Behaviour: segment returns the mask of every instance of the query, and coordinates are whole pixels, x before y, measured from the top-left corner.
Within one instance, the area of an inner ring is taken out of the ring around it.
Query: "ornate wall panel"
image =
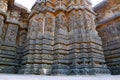
[[[9,24],[8,23],[8,28],[6,33],[5,42],[4,43],[12,46],[16,45],[16,39],[18,30],[18,26],[17,25]]]
[[[105,57],[106,61],[106,63],[111,72],[111,74],[116,75],[116,74],[120,74],[120,67],[119,63],[120,63],[119,45],[120,41],[119,42],[120,36],[119,37],[120,28],[119,30],[120,26],[120,14],[119,10],[120,10],[119,8],[120,4],[119,6],[120,1],[118,0],[109,0],[105,1],[101,4],[97,4],[99,5],[94,8],[94,9],[98,16],[96,18],[97,28],[96,28],[102,40],[104,52]],[[101,5],[105,5],[104,7]],[[112,7],[110,6],[111,4],[112,6]]]
[[[37,0],[30,13],[30,15],[27,11],[27,10],[20,6],[16,4],[10,0],[7,2],[8,0],[1,0],[0,3],[0,68],[0,72],[9,73],[31,74],[46,75],[88,75],[105,74],[109,74],[109,70],[107,68],[104,55],[103,52],[101,39],[95,29],[96,27],[94,20],[96,15],[90,6],[92,4],[87,0]],[[112,56],[110,54],[114,53],[114,51],[110,53],[107,46],[118,42],[119,38],[119,24],[114,23],[114,25],[108,25],[107,24],[108,28],[104,28],[99,31],[99,35],[102,36],[104,50],[106,50],[105,55],[109,55],[105,57],[107,58],[106,62],[111,63],[107,65],[111,65],[115,64],[109,61],[116,55]],[[117,62],[115,66],[118,66]],[[112,11],[115,12],[114,8]],[[112,68],[110,67],[110,69],[114,69]],[[113,26],[118,25],[115,27]],[[117,72],[116,69],[115,72]],[[114,59],[117,60],[119,59]]]

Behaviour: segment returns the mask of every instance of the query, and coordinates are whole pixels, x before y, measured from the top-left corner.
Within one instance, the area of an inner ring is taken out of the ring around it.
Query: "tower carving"
[[[19,5],[19,4],[14,3],[14,0],[1,0],[0,3],[0,72],[3,73],[12,73],[27,74],[48,75],[89,75],[104,74],[108,74],[110,73],[108,69],[107,68],[105,59],[103,51],[101,39],[98,35],[97,31],[96,30],[95,20],[96,16],[95,12],[92,10],[90,1],[88,0],[37,0],[33,7],[32,6],[31,12],[28,12],[24,7]],[[111,28],[109,29],[105,29],[100,35],[106,36],[110,37],[110,35],[114,35],[110,30],[112,29],[116,31],[116,29]],[[101,38],[104,40],[108,41],[107,40],[106,38]],[[110,34],[106,33],[109,32]]]
[[[55,74],[62,75],[80,75],[105,73],[105,74],[110,72],[107,68],[105,61],[104,55],[103,53],[101,40],[97,33],[95,29],[95,24],[94,20],[95,18],[95,14],[90,6],[92,4],[87,0],[38,0],[33,7],[29,19],[28,34],[27,38],[28,42],[26,43],[28,43],[25,49],[26,51],[27,52],[23,53],[27,55],[23,56],[23,63],[22,65],[24,66],[21,70],[22,73],[26,73],[48,75],[57,75]]]

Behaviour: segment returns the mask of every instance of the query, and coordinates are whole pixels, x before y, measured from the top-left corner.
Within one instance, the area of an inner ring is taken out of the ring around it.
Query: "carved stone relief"
[[[86,30],[90,30],[89,31],[93,30],[93,19],[91,14],[87,14],[86,17],[87,25]]]
[[[78,25],[77,18],[78,20],[77,16],[76,11],[71,11],[69,14],[68,20],[69,28],[70,31],[74,29],[78,29],[78,26],[77,23]]]
[[[10,20],[15,21],[19,21],[19,16],[20,18],[19,14],[20,13],[16,11],[12,11],[10,14]]]
[[[16,39],[18,31],[18,26],[17,25],[9,24],[8,27],[5,39],[5,44],[7,44],[7,43],[12,45],[16,45]]]
[[[38,32],[37,27],[39,27],[35,24],[37,24],[37,20],[36,22],[35,20],[31,22],[30,25],[30,32],[29,30],[30,34],[29,34],[31,38],[35,39],[37,34],[37,30]]]
[[[8,11],[7,10],[7,0],[0,0],[0,10],[4,12]]]
[[[26,40],[27,34],[26,30],[22,30],[21,32],[20,30],[20,42],[19,40],[20,43],[19,44],[20,46],[24,45]]]
[[[44,18],[43,14],[40,13],[39,15],[36,15],[32,18],[31,19],[29,23],[28,33],[28,37],[34,38],[39,37],[44,33],[44,29],[45,25],[44,22]]]
[[[36,18],[37,24],[37,31],[39,32],[43,32],[43,26],[44,28],[43,23],[43,18],[38,18],[37,20]]]
[[[67,21],[65,15],[61,14],[60,14],[56,17],[55,22],[56,26],[55,29],[58,30],[63,31],[67,31]]]
[[[3,29],[4,25],[3,20],[0,20],[0,43],[1,43],[3,36]]]
[[[64,6],[65,4],[65,0],[57,0],[56,3],[57,6]]]
[[[45,23],[45,33],[46,31],[49,32],[53,32],[53,27],[54,27],[53,23],[53,19],[54,18],[50,17],[50,14],[47,18],[46,16]]]
[[[82,11],[78,11],[77,14],[77,21],[76,21],[78,28],[80,28],[84,26],[84,20],[83,22],[84,17],[83,19],[83,15]]]

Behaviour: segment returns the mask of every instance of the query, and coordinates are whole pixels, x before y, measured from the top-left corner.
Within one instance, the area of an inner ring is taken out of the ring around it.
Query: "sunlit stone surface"
[[[106,74],[110,74],[110,73],[109,69],[110,69],[113,74],[114,73],[119,74],[115,70],[111,70],[112,68],[107,68],[108,64],[106,65],[106,61],[109,63],[110,60],[104,57],[103,49],[104,47],[104,50],[108,50],[109,46],[105,47],[104,40],[104,38],[100,35],[100,37],[98,35],[95,24],[96,14],[91,7],[91,4],[89,0],[37,0],[33,7],[32,6],[31,12],[28,12],[22,5],[16,4],[15,5],[14,0],[1,0],[0,3],[0,73],[7,73],[26,74],[47,75],[91,75]],[[108,37],[105,41],[109,40],[109,35]],[[103,48],[102,47],[102,41],[103,41]],[[105,57],[106,55],[106,51],[105,52]],[[119,65],[118,68],[119,70]]]
[[[104,52],[106,60],[106,62],[108,66],[109,70],[110,68],[111,73],[115,75],[116,74],[120,74],[120,34],[119,36],[120,32],[120,0],[105,0],[107,1],[103,1],[102,3],[95,7],[95,11],[98,15],[97,18],[97,21],[96,19],[98,25],[97,26],[97,31],[98,31],[100,36],[102,39]],[[112,4],[112,8],[111,6]]]

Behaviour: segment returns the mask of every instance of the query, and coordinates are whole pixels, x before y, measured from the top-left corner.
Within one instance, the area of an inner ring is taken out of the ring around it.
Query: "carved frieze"
[[[91,8],[87,6],[88,4],[88,0],[37,0],[37,1],[33,7],[29,15],[26,10],[21,8],[20,6],[9,3],[8,10],[7,10],[7,6],[5,1],[15,1],[13,0],[1,0],[0,3],[0,10],[3,12],[7,11],[5,20],[4,19],[0,17],[0,30],[0,34],[5,34],[5,39],[1,49],[2,50],[2,54],[0,54],[0,57],[3,53],[5,58],[3,58],[0,60],[8,62],[6,66],[9,67],[10,65],[8,64],[10,64],[15,68],[16,72],[18,72],[28,74],[42,74],[47,75],[47,74],[51,75],[55,74],[66,75],[72,74],[76,75],[83,74],[92,74],[103,73],[101,69],[103,69],[102,65],[105,62],[101,46],[101,42],[98,37],[98,36],[93,35],[95,34],[94,13]],[[111,32],[113,30],[114,32],[118,31],[112,26],[108,29],[103,30],[108,33],[103,33],[102,35],[110,37],[111,36],[107,34],[113,35],[115,33]],[[88,41],[89,37],[89,36],[92,41]],[[88,36],[86,37],[87,34],[93,34]],[[107,70],[106,66],[103,70]],[[3,28],[2,24],[3,25],[4,25],[4,30]],[[97,63],[99,65],[94,65]],[[0,70],[2,66],[0,65]],[[20,68],[19,72],[17,70]]]

